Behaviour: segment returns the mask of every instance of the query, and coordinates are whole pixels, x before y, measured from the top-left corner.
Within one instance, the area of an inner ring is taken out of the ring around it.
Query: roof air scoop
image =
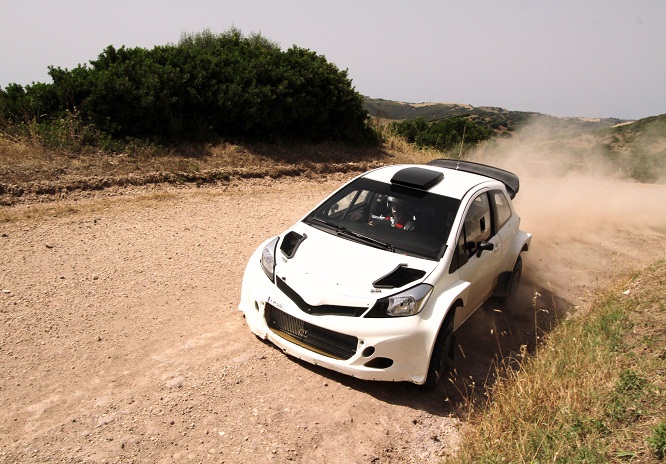
[[[419,167],[408,167],[396,172],[391,180],[392,184],[425,191],[428,190],[437,184],[443,179],[444,175],[443,173],[436,171]]]

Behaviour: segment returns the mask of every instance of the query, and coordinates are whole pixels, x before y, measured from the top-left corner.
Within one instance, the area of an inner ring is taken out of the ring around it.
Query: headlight
[[[421,284],[417,286],[398,294],[391,296],[379,299],[369,312],[366,317],[392,317],[409,316],[417,314],[421,311],[427,302],[430,295],[432,293],[433,287],[427,284]]]
[[[275,257],[277,244],[279,240],[279,237],[275,237],[265,246],[262,252],[261,259],[261,265],[263,270],[269,279],[274,283],[275,267]]]

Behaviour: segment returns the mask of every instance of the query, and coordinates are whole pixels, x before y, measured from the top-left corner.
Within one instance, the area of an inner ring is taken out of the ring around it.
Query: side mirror
[[[462,246],[462,250],[465,254],[466,256],[471,257],[476,251],[477,247],[475,242],[469,241],[464,243]]]
[[[479,244],[477,253],[477,257],[480,257],[482,253],[484,250],[489,251],[495,250],[494,249],[494,244],[488,241],[484,241]]]

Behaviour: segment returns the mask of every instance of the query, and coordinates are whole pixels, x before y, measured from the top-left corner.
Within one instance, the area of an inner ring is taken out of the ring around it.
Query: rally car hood
[[[300,296],[307,303],[314,306],[326,305],[371,306],[379,298],[393,294],[415,285],[431,272],[437,263],[433,261],[401,254],[354,242],[339,236],[322,231],[300,222],[288,232],[295,232],[304,237],[290,258],[278,249],[276,259],[276,277],[280,279]]]

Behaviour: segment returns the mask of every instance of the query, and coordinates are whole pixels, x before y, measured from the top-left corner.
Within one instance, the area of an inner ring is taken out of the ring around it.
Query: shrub
[[[258,34],[245,38],[238,29],[233,29],[217,36],[207,31],[182,37],[179,43],[156,47],[151,50],[109,46],[94,60],[70,70],[53,67],[48,68],[53,84],[35,84],[25,87],[12,84],[0,94],[0,125],[32,122],[55,123],[70,114],[77,114],[84,125],[90,124],[115,138],[138,137],[156,141],[209,140],[224,137],[263,139],[304,139],[310,141],[334,140],[373,143],[377,138],[368,125],[362,96],[354,90],[346,71],[341,71],[323,56],[295,46],[284,52],[275,44]]]
[[[420,118],[394,123],[393,130],[399,135],[404,137],[408,142],[416,144],[419,148],[430,147],[443,151],[465,146],[472,146],[481,141],[490,138],[493,131],[463,117],[454,117],[428,123]]]
[[[656,426],[651,437],[648,438],[649,445],[650,445],[657,459],[662,460],[666,457],[666,422],[662,422]]]

